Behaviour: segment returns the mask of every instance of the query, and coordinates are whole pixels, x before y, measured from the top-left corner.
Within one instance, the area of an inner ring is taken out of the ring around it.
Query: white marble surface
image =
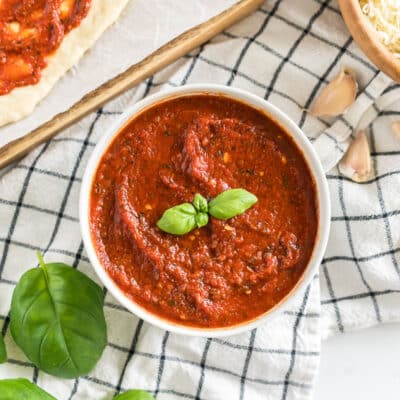
[[[396,400],[400,399],[400,324],[388,324],[338,336],[333,337],[323,343],[322,348],[320,372],[316,385],[314,400]]]

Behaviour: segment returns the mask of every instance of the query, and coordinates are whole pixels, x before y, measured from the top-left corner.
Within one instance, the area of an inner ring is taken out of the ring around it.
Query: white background
[[[400,400],[400,324],[389,324],[333,337],[322,343],[322,348],[320,373],[317,379],[314,400]]]

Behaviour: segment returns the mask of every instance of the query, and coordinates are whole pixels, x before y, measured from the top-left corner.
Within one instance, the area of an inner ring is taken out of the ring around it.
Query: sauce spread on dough
[[[79,25],[81,21],[87,14],[91,4],[91,0],[0,0],[0,95],[7,94],[17,87],[35,84],[39,82],[42,69],[47,66],[46,58],[59,47],[64,37],[70,30]]]
[[[194,95],[167,100],[147,109],[130,121],[119,133],[102,157],[92,183],[90,206],[90,225],[94,246],[104,268],[120,288],[136,302],[146,309],[166,319],[183,324],[200,327],[219,327],[235,325],[261,315],[282,300],[300,279],[313,251],[318,223],[318,213],[315,184],[302,153],[284,130],[263,113],[240,102],[218,95]],[[171,235],[158,230],[156,223],[166,209],[184,202],[191,202],[196,192],[209,199],[230,188],[243,188],[258,196],[258,202],[243,214],[225,221],[212,218],[207,226],[182,236]]]

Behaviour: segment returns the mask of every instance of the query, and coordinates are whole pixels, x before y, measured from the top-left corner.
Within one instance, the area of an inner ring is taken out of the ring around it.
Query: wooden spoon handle
[[[53,137],[58,132],[74,123],[89,113],[97,109],[110,100],[138,84],[210,39],[236,22],[242,19],[261,5],[265,0],[241,0],[228,9],[205,22],[194,27],[167,43],[138,63],[131,66],[124,72],[113,78],[87,94],[68,110],[57,115],[50,120],[21,138],[15,140],[0,148],[0,169],[20,158],[37,146]]]

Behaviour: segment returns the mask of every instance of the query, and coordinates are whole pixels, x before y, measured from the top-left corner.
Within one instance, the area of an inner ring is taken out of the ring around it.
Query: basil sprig
[[[5,363],[7,360],[7,354],[5,345],[3,337],[0,331],[0,364],[3,363]]]
[[[208,224],[209,218],[209,214],[215,218],[225,220],[234,217],[243,213],[255,204],[258,200],[255,195],[243,189],[230,189],[223,192],[209,202],[200,194],[196,194],[192,204],[188,203],[184,203],[173,207],[166,210],[161,218],[156,224],[162,231],[176,235],[183,235],[191,231],[196,228],[200,228]]]

